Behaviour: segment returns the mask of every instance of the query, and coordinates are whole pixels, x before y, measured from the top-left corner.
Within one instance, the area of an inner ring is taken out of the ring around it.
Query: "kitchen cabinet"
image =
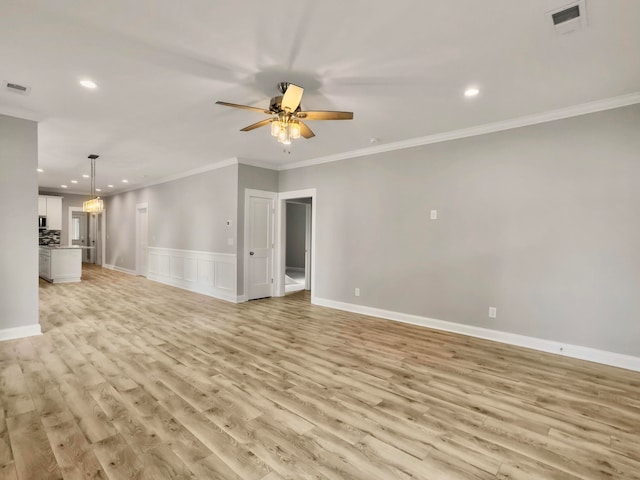
[[[47,201],[46,197],[42,196],[38,196],[38,215],[41,216],[46,216],[47,214]]]
[[[39,276],[44,278],[48,280],[51,278],[51,259],[50,250],[43,248],[39,248]]]
[[[63,197],[55,196],[38,196],[38,216],[47,216],[47,230],[62,230],[62,201]]]
[[[49,246],[39,248],[39,276],[52,283],[60,283],[77,282],[81,281],[82,269],[82,249],[78,247],[72,247]]]

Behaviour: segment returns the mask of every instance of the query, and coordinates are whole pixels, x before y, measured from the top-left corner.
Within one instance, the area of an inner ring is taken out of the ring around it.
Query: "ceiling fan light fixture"
[[[296,139],[300,138],[301,134],[301,128],[299,123],[296,119],[290,123],[290,136],[292,139]]]
[[[291,143],[291,138],[289,130],[285,124],[285,128],[282,128],[278,136],[278,142],[284,145],[290,145]]]
[[[310,139],[316,135],[303,120],[353,120],[353,112],[335,111],[303,111],[301,105],[301,101],[304,90],[302,87],[285,82],[281,82],[278,87],[282,95],[271,98],[269,107],[265,110],[257,107],[221,101],[217,101],[216,104],[270,115],[271,117],[247,126],[241,129],[242,132],[248,132],[264,126],[270,125],[270,134],[281,144],[290,145],[292,140],[301,138]]]
[[[275,137],[278,137],[280,133],[281,129],[281,124],[279,120],[275,119],[271,122],[271,135]]]

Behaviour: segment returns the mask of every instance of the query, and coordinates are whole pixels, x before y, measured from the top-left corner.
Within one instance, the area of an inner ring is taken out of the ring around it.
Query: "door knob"
[[[255,253],[253,251],[250,251],[249,253],[252,257]]]

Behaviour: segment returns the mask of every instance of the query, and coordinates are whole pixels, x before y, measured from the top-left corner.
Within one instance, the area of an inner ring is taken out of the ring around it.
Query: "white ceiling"
[[[98,187],[111,183],[121,190],[236,157],[278,166],[370,147],[372,137],[382,144],[490,123],[640,91],[640,0],[587,0],[588,28],[568,35],[556,35],[545,13],[568,4],[572,0],[349,0],[299,1],[143,0],[1,0],[0,5],[0,79],[32,87],[29,97],[0,90],[0,113],[39,120],[40,187],[55,189],[66,183],[71,191],[88,192],[88,181],[80,176],[89,171],[88,153],[100,154],[97,169]],[[269,134],[268,127],[246,133],[238,129],[262,119],[261,114],[214,105],[216,100],[266,107],[280,80],[304,86],[303,109],[355,111],[354,121],[308,123],[318,136],[293,142],[289,155]],[[480,96],[466,100],[461,93],[471,84],[481,88]],[[92,78],[100,87],[90,91],[77,84],[83,78]]]

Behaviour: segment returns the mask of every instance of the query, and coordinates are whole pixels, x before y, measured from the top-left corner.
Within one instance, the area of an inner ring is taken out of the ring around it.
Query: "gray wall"
[[[62,207],[62,219],[61,242],[62,245],[69,245],[68,219],[69,213],[69,208],[72,207],[83,208],[83,202],[89,199],[90,195],[69,194],[57,192],[50,192],[42,189],[39,193],[40,195],[63,196]]]
[[[276,171],[252,166],[242,164],[238,164],[238,209],[237,232],[238,245],[237,266],[237,294],[241,296],[244,292],[244,259],[243,255],[244,249],[244,230],[245,190],[250,189],[274,192],[278,192],[278,172]]]
[[[135,228],[136,204],[148,202],[149,246],[167,248],[236,254],[236,231],[234,226],[237,222],[238,174],[237,164],[222,168],[157,185],[111,196],[105,199],[107,214],[107,230],[106,263],[131,270],[135,270]],[[226,225],[227,220],[231,220],[231,226]],[[228,244],[228,238],[232,239],[232,245]]]
[[[296,203],[286,202],[286,267],[305,268],[305,262],[306,228],[306,205]]]
[[[37,123],[0,114],[0,219],[3,231],[0,240],[0,330],[10,328],[34,325],[38,325],[38,231],[36,221],[38,214],[37,196],[38,188],[37,168],[38,164],[37,147]]]
[[[622,353],[640,356],[640,105],[628,107],[481,136],[280,172],[279,191],[317,188],[316,296]],[[488,306],[497,306],[497,319],[487,318]],[[431,209],[438,209],[439,220],[428,220]],[[354,297],[354,287],[361,288],[361,297]]]

